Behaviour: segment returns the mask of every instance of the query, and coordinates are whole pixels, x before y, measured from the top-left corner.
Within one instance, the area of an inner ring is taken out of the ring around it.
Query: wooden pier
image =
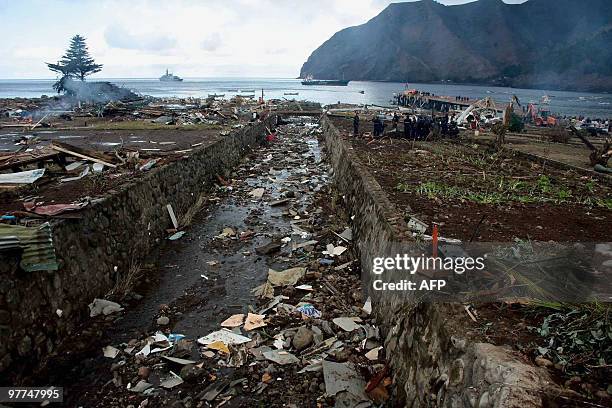
[[[428,93],[409,91],[405,91],[398,95],[397,100],[399,106],[423,109],[440,111],[445,112],[453,110],[458,111],[462,111],[479,101],[478,99],[473,99],[467,98],[457,99],[456,97],[432,95]],[[496,112],[503,112],[508,104],[506,103],[500,103],[493,101]]]

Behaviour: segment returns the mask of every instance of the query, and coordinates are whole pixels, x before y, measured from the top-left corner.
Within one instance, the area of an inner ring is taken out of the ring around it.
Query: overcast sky
[[[0,49],[0,78],[54,78],[43,62],[56,62],[64,52],[70,38],[77,33],[86,37],[92,56],[105,67],[98,77],[119,78],[157,77],[167,68],[184,77],[237,76],[266,77],[296,77],[302,64],[314,49],[336,32],[345,27],[362,24],[383,10],[392,0],[139,0],[56,0],[0,0],[0,36],[3,40]],[[465,3],[470,0],[439,0],[446,5]],[[503,0],[508,3],[521,3],[526,0]]]

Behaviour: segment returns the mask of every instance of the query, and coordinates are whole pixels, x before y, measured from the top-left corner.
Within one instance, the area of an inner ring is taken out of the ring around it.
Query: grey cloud
[[[213,33],[209,35],[203,40],[201,44],[201,48],[207,51],[214,51],[218,49],[221,45],[222,41],[221,37],[219,33]]]
[[[150,51],[158,51],[171,49],[176,46],[176,39],[167,36],[156,34],[138,35],[127,32],[122,26],[116,25],[112,25],[107,27],[104,34],[107,44],[112,47],[126,49]]]

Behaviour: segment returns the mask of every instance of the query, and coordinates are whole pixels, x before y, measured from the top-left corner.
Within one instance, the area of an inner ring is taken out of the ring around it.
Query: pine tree
[[[86,76],[99,72],[102,69],[103,65],[95,63],[94,59],[90,56],[85,42],[85,38],[79,35],[75,35],[71,40],[70,45],[64,56],[55,64],[47,63],[48,69],[61,75],[60,79],[53,86],[58,93],[64,90],[63,84],[68,80],[73,78],[77,78],[84,82]]]

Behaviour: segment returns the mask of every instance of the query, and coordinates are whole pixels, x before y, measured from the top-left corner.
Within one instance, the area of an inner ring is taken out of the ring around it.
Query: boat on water
[[[312,76],[308,76],[301,82],[303,86],[304,85],[311,85],[334,86],[347,86],[350,81],[342,79],[343,80],[317,80],[312,78]]]
[[[159,80],[165,82],[179,82],[183,81],[183,79],[177,76],[170,73],[169,73],[168,69],[167,69],[165,74],[160,77]]]
[[[299,95],[299,92],[285,92],[284,95],[286,96],[290,96]]]

